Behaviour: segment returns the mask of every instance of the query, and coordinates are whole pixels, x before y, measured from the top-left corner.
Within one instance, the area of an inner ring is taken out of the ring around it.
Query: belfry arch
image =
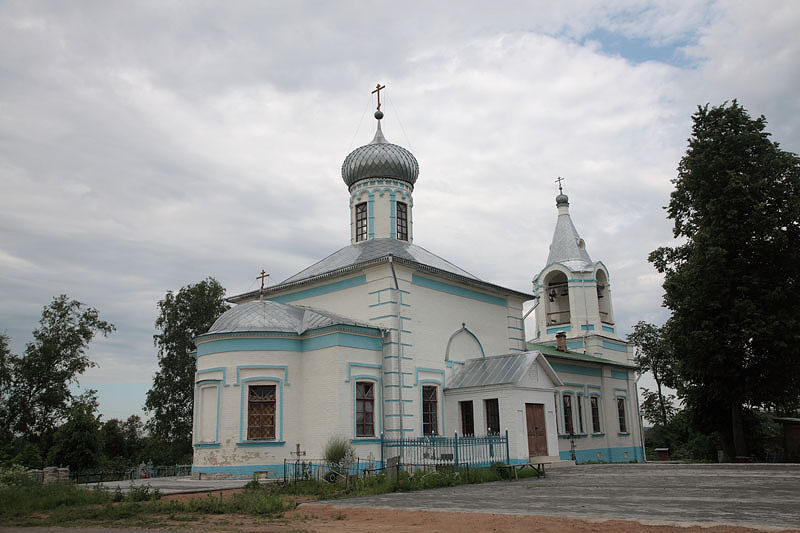
[[[614,324],[609,287],[609,282],[608,277],[604,270],[598,269],[596,272],[595,277],[597,285],[597,290],[598,306],[601,322],[608,324]]]
[[[546,318],[546,325],[551,326],[565,324],[569,324],[571,319],[570,308],[568,279],[565,273],[557,270],[550,273],[545,277],[544,286],[544,294]]]

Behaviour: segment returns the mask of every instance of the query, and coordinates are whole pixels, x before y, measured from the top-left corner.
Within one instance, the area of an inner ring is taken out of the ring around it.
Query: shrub
[[[323,453],[323,457],[328,464],[339,466],[345,466],[344,463],[346,458],[351,458],[355,456],[355,450],[349,440],[341,436],[331,436],[325,445]]]
[[[23,466],[14,464],[10,467],[0,468],[0,487],[5,486],[21,486],[33,484],[34,482],[27,474],[27,469]]]

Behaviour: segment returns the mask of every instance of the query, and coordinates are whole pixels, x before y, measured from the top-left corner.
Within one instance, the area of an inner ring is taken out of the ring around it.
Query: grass
[[[270,519],[280,518],[285,511],[296,507],[295,496],[309,496],[317,500],[411,491],[464,484],[495,481],[507,478],[507,470],[495,467],[458,470],[417,472],[413,475],[402,472],[395,479],[384,474],[365,478],[342,479],[333,484],[322,481],[307,480],[283,485],[263,485],[256,482],[249,483],[242,492],[226,495],[209,495],[184,502],[162,500],[158,490],[153,490],[148,486],[131,488],[126,495],[123,491],[108,492],[99,488],[86,488],[70,484],[42,484],[25,479],[16,480],[12,483],[0,484],[0,523],[6,526],[107,525],[134,527],[156,527],[165,522],[190,522],[208,515],[240,515]]]

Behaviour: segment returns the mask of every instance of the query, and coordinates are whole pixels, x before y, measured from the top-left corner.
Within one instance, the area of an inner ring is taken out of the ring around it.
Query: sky
[[[373,138],[374,85],[385,83],[383,131],[389,141],[412,150],[421,165],[414,196],[414,242],[487,281],[530,293],[532,278],[544,267],[556,219],[556,178],[562,175],[572,217],[592,259],[609,267],[616,322],[624,336],[638,320],[663,323],[661,277],[647,261],[649,251],[675,243],[665,209],[698,105],[718,105],[736,98],[754,116],[765,115],[774,138],[788,151],[800,152],[800,38],[800,2],[787,1],[431,2],[228,2],[116,1],[44,2],[11,0],[0,3],[0,331],[10,335],[12,351],[22,353],[46,305],[61,293],[95,308],[118,329],[111,336],[93,341],[88,354],[98,365],[80,377],[80,387],[97,389],[104,419],[140,414],[158,364],[153,342],[158,302],[168,292],[213,276],[233,295],[257,288],[256,277],[263,267],[275,284],[349,243],[349,195],[339,173],[346,154]]]

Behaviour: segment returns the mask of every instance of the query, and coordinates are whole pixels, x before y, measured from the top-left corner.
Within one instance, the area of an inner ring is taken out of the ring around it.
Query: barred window
[[[375,436],[374,423],[374,382],[356,382],[356,437],[368,437]]]
[[[355,218],[356,216],[356,227],[355,238],[356,242],[367,240],[368,234],[368,228],[367,221],[368,217],[367,208],[367,203],[361,203],[356,205]]]
[[[400,202],[396,202],[397,239],[408,241],[408,215],[407,204]]]
[[[436,386],[422,386],[422,413],[423,435],[438,435],[438,390]]]
[[[248,440],[262,440],[275,439],[276,419],[276,385],[251,385],[248,389],[248,417],[247,436]]]

